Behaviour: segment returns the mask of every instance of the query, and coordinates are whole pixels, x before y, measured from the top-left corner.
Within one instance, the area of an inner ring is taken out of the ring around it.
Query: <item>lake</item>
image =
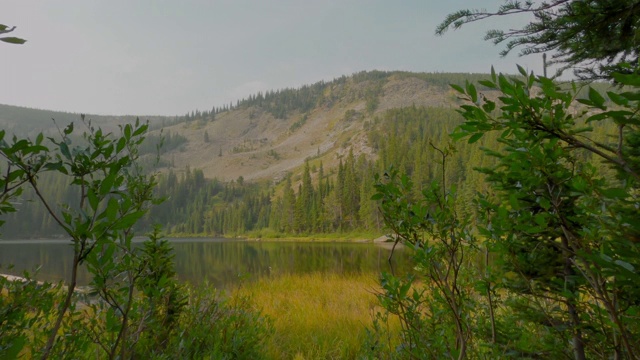
[[[378,273],[391,270],[387,260],[391,250],[369,243],[254,241],[245,241],[222,239],[170,239],[175,251],[175,264],[179,279],[195,284],[207,282],[219,288],[228,288],[236,285],[241,281],[248,281],[285,274],[297,274],[317,272],[342,274],[346,275],[360,273]],[[0,241],[0,273],[21,275],[23,270],[32,271],[40,266],[36,279],[52,281],[68,279],[72,262],[72,247],[68,241],[54,240],[14,240],[12,241]],[[412,264],[407,252],[397,248],[393,256],[394,272],[406,272]],[[90,281],[86,271],[80,271],[78,283],[83,286]],[[13,269],[6,269],[9,264],[16,265]]]

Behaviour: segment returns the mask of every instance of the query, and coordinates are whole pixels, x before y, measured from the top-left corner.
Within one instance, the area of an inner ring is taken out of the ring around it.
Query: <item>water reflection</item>
[[[253,280],[269,276],[317,272],[342,274],[367,273],[378,273],[391,270],[388,263],[389,250],[372,244],[350,243],[272,242],[233,241],[218,239],[171,239],[175,252],[175,262],[178,275],[181,280],[196,284],[206,281],[218,287],[228,287],[236,284],[243,279]],[[72,260],[72,248],[67,242],[55,241],[14,241],[0,243],[0,264],[4,273],[20,274],[24,270],[32,270],[41,266],[37,279],[56,281],[68,277]],[[406,252],[396,249],[394,256],[394,271],[399,272],[406,272],[410,266],[409,256]],[[90,281],[86,271],[80,271],[79,284],[86,284]],[[14,264],[16,268],[6,271],[7,264]]]

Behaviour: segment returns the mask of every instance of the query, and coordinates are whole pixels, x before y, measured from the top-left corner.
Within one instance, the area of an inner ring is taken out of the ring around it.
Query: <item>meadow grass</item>
[[[258,308],[273,321],[274,333],[268,341],[267,353],[271,359],[353,359],[361,352],[367,336],[367,327],[371,326],[373,312],[380,310],[375,293],[379,291],[379,284],[376,274],[345,275],[312,273],[299,275],[285,275],[246,284],[235,291],[241,294],[250,295]]]
[[[250,239],[265,239],[271,241],[275,241],[282,240],[287,241],[310,242],[316,241],[323,242],[348,242],[352,241],[359,242],[370,242],[383,235],[378,231],[372,231],[356,230],[347,232],[325,233],[293,234],[282,233],[267,229],[263,229],[259,230],[251,231],[241,235],[240,236]]]

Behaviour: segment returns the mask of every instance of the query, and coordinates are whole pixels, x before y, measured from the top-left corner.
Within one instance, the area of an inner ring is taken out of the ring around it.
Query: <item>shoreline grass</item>
[[[276,232],[268,229],[263,229],[240,234],[230,234],[218,235],[199,233],[200,234],[186,233],[169,233],[165,235],[170,238],[219,238],[245,240],[284,241],[311,242],[372,242],[385,234],[379,232],[357,231],[353,231],[341,233],[320,233],[298,234],[292,234]]]
[[[272,279],[265,279],[243,285],[234,291],[238,294],[250,296],[255,306],[273,321],[274,333],[267,342],[267,353],[271,359],[354,359],[360,354],[367,337],[367,328],[371,326],[374,313],[381,309],[375,294],[380,288],[377,275],[373,273],[347,276],[332,274],[313,273],[298,275],[285,275]]]

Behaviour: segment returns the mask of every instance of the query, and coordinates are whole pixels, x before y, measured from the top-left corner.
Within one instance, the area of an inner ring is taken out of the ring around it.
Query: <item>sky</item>
[[[194,110],[208,110],[262,91],[297,87],[366,70],[399,70],[419,72],[489,72],[493,65],[500,72],[516,73],[516,63],[539,74],[543,71],[540,56],[519,57],[515,52],[503,58],[498,54],[503,47],[483,40],[485,31],[492,28],[507,29],[522,26],[529,19],[515,16],[494,18],[436,36],[435,28],[448,14],[460,9],[477,8],[494,10],[504,2],[500,0],[203,0],[60,0],[16,0],[0,2],[0,24],[18,27],[11,35],[27,39],[24,45],[0,44],[0,103],[50,110],[109,115],[183,115]]]

